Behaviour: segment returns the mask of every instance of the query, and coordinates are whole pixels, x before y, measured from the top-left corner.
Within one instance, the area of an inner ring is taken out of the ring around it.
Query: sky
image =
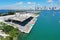
[[[23,8],[28,8],[26,7],[30,8],[29,7],[31,8],[37,6],[41,7],[42,6],[53,7],[57,6],[58,8],[60,5],[60,0],[0,0],[0,9],[8,9],[8,8],[12,9],[12,8],[16,9]]]

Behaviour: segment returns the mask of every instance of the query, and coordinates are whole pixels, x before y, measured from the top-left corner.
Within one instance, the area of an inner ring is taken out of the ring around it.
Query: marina
[[[33,26],[35,23],[37,19],[38,15],[39,14],[31,13],[15,13],[17,14],[6,16],[4,16],[0,17],[0,21],[4,22],[5,23],[14,27],[14,28],[18,28],[21,32],[29,33],[33,27]]]

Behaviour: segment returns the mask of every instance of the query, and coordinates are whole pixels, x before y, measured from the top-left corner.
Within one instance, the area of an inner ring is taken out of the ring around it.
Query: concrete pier
[[[3,22],[14,27],[14,28],[18,28],[21,32],[29,33],[33,27],[36,21],[38,16],[39,16],[39,14],[37,15],[33,13],[29,13],[25,14],[21,14],[15,15],[17,14],[8,16],[2,17],[0,17],[0,22],[2,19],[2,23]],[[14,20],[18,20],[15,22],[19,21],[17,22],[21,21],[21,22],[29,18],[29,17],[33,17],[34,18],[29,21],[28,19],[29,22],[25,25],[23,26],[17,23],[13,22],[12,21]],[[7,19],[11,19],[11,21],[11,22],[7,22],[4,20],[9,20]],[[22,17],[22,15],[23,15],[23,16]]]

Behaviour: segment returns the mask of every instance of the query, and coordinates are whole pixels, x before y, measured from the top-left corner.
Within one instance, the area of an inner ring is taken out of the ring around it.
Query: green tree
[[[19,32],[18,29],[15,28],[9,32],[9,34],[11,37],[15,37],[18,36]]]
[[[3,31],[7,33],[12,30],[14,29],[14,27],[7,25],[5,27],[4,25]]]
[[[16,37],[20,34],[19,33],[18,29],[14,28],[14,29],[9,32],[9,33],[11,40],[14,40],[12,39]]]
[[[14,27],[6,24],[2,22],[0,24],[4,26],[1,26],[1,30],[2,30],[6,33],[10,35],[10,36],[5,39],[5,40],[12,40],[18,37],[19,34],[20,36],[21,32],[17,29],[19,28],[14,28]],[[9,39],[7,39],[7,38],[8,38]]]
[[[7,13],[9,14],[7,15],[12,15],[16,13],[11,11]]]

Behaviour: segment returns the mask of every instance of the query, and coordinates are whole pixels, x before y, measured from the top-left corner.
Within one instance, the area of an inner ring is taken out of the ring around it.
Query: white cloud
[[[27,4],[36,4],[36,2],[27,2]]]
[[[18,2],[20,3],[16,3],[19,4],[23,4],[23,2]]]
[[[60,3],[60,0],[58,0],[59,1]]]
[[[53,2],[53,0],[48,0],[48,2]]]
[[[32,8],[33,7],[34,8],[34,4],[37,4],[35,2],[27,2],[27,3],[24,3],[24,2],[19,2],[11,5],[4,5],[4,6],[0,6],[0,9],[24,9],[24,8],[29,8],[29,7]],[[27,4],[27,5],[24,5],[24,4]],[[31,5],[28,5],[28,4],[31,4]],[[29,6],[27,7],[27,6]],[[31,7],[30,6],[31,6]]]
[[[19,2],[17,3],[16,3],[9,5],[0,6],[0,9],[20,9],[20,6],[22,9],[23,2]]]
[[[31,4],[31,2],[27,2],[27,4]]]

